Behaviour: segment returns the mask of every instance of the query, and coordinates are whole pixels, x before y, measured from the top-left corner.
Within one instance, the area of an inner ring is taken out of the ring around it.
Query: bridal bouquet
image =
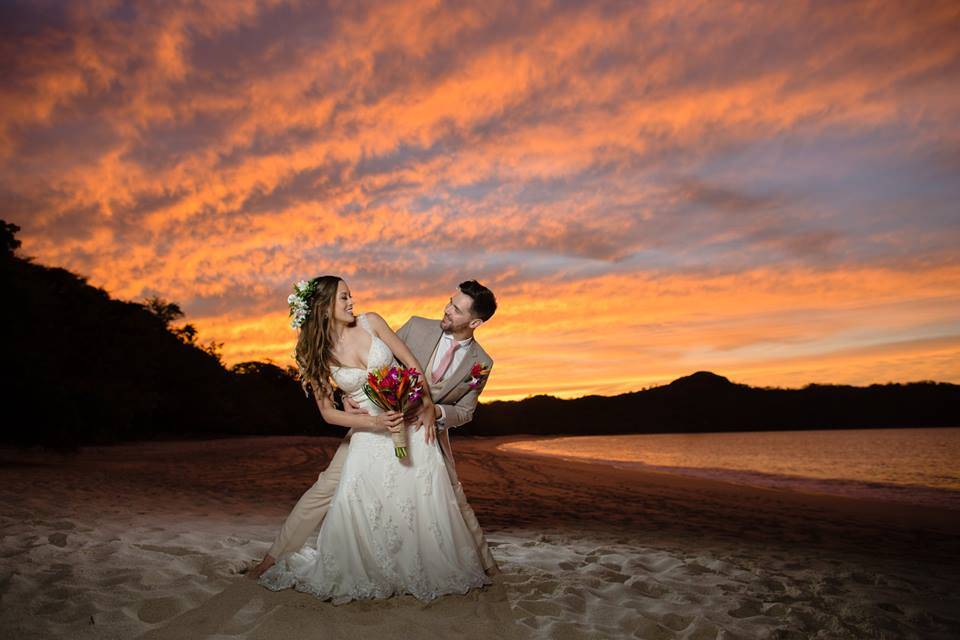
[[[423,388],[420,378],[420,372],[412,368],[404,369],[393,366],[384,366],[369,373],[363,389],[368,399],[384,411],[396,411],[404,414],[421,400],[423,393]],[[406,455],[406,428],[402,423],[400,431],[391,434],[395,447],[396,456],[403,459]]]

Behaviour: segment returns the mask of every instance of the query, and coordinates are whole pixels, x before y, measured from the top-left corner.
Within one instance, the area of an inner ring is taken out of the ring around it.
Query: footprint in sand
[[[759,588],[778,593],[782,593],[786,591],[786,586],[778,581],[770,579],[763,579],[761,580],[755,581],[755,586],[759,587]]]
[[[133,546],[147,551],[151,551],[176,556],[196,555],[199,551],[183,547],[171,546],[162,546],[146,544],[134,544]]]
[[[610,583],[615,582],[623,584],[632,577],[617,571],[602,567],[592,567],[585,570],[584,574],[594,578],[598,578],[605,583]]]
[[[672,613],[668,613],[662,617],[661,624],[675,631],[681,631],[687,628],[693,620],[693,616],[683,616]]]
[[[578,593],[571,591],[569,591],[557,599],[558,603],[564,605],[569,610],[582,614],[586,612],[586,601],[584,597]]]
[[[633,591],[645,596],[652,598],[661,598],[671,593],[669,589],[655,582],[639,579],[626,585]]]
[[[139,579],[141,574],[138,570],[132,569],[113,569],[105,572],[103,577],[99,580],[98,584],[105,587],[111,587],[136,583]]]
[[[729,615],[736,618],[747,618],[763,614],[761,602],[753,600],[746,600],[741,603],[739,607],[728,611]]]
[[[873,585],[878,584],[878,577],[877,575],[854,571],[848,577],[858,584],[867,585]]]
[[[137,615],[141,621],[152,624],[160,622],[164,620],[171,619],[179,614],[184,608],[176,598],[170,597],[161,597],[144,601],[137,611]]]
[[[555,580],[546,580],[537,583],[538,590],[542,593],[552,593],[556,590],[559,585],[559,582]]]
[[[49,544],[59,547],[66,547],[67,543],[67,537],[65,533],[58,533],[49,534],[48,538]]]
[[[708,573],[715,573],[717,572],[704,566],[696,562],[692,562],[685,565],[686,571],[694,575],[700,575]]]
[[[648,640],[673,640],[677,637],[674,631],[663,626],[655,620],[644,617],[640,617],[632,637]]]
[[[558,603],[546,601],[540,601],[527,600],[519,602],[520,609],[538,616],[560,617],[563,611]]]

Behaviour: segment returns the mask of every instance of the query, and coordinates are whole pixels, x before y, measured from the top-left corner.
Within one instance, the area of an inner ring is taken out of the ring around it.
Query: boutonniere
[[[490,369],[485,367],[480,363],[475,363],[471,369],[470,374],[462,381],[468,383],[471,389],[475,389],[483,383],[490,373]]]

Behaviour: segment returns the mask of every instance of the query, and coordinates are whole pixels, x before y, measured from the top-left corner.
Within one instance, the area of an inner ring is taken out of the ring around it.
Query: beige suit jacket
[[[488,369],[492,369],[493,360],[473,338],[464,357],[456,369],[437,386],[431,386],[431,396],[435,403],[443,406],[445,414],[445,429],[438,434],[442,451],[452,462],[453,458],[449,440],[449,429],[465,424],[472,419],[477,404],[478,398],[486,383],[486,377],[474,388],[469,385],[471,368],[478,363]],[[396,333],[402,339],[423,367],[427,367],[442,335],[440,321],[414,316],[409,319]]]

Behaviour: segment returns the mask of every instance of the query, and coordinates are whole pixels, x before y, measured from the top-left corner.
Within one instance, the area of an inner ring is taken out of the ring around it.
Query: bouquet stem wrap
[[[415,368],[405,369],[394,366],[386,366],[369,372],[367,381],[364,385],[363,390],[369,400],[384,411],[394,411],[405,414],[422,399],[423,389],[420,374]],[[399,432],[391,432],[397,458],[404,458],[407,454],[407,434],[405,425],[401,424]]]
[[[406,433],[406,426],[401,423],[399,432],[392,432],[391,435],[395,448],[395,453],[398,458],[404,458],[407,454],[406,448],[407,444]]]

